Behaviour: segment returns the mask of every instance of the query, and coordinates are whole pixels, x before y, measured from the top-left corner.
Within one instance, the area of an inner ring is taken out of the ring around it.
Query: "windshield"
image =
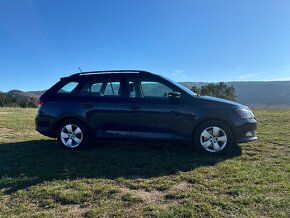
[[[191,90],[184,86],[174,81],[160,75],[160,77],[161,77],[166,80],[172,83],[177,86],[177,87],[181,89],[187,93],[193,96],[197,96],[197,94]]]

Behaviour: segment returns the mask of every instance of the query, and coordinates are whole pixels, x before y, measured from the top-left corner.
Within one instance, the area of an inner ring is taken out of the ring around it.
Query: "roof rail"
[[[151,73],[146,71],[140,70],[106,70],[102,71],[97,71],[83,72],[72,74],[72,75],[68,77],[72,78],[70,77],[77,77],[87,75],[94,74],[111,73],[136,73],[149,74],[153,74]]]

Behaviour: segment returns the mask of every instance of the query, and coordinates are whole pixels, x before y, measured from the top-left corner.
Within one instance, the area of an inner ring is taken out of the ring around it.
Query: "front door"
[[[183,136],[182,131],[186,117],[182,113],[183,101],[173,102],[168,99],[168,93],[174,91],[180,91],[175,89],[175,87],[162,81],[157,78],[143,75],[129,75],[127,79],[128,94],[127,99],[127,103],[128,107],[127,112],[128,115],[127,122],[130,133],[132,137],[153,138],[180,138]]]

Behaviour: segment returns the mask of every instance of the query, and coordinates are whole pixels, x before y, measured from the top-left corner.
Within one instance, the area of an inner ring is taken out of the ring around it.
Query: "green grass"
[[[259,140],[248,144],[238,145],[231,154],[218,157],[209,157],[192,152],[184,144],[169,143],[126,141],[102,141],[92,148],[82,151],[68,151],[60,148],[55,141],[40,135],[34,131],[34,116],[36,111],[32,109],[22,109],[2,108],[0,112],[0,217],[103,217],[221,217],[244,216],[257,217],[288,217],[290,213],[290,188],[289,184],[290,158],[290,109],[258,109],[254,111],[259,122],[258,133]]]

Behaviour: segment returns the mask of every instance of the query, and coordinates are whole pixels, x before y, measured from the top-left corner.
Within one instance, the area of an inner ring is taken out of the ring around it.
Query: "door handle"
[[[80,106],[83,108],[88,109],[93,107],[93,105],[85,104]]]
[[[140,108],[140,107],[135,105],[132,105],[128,106],[128,109],[133,110],[139,110]]]

